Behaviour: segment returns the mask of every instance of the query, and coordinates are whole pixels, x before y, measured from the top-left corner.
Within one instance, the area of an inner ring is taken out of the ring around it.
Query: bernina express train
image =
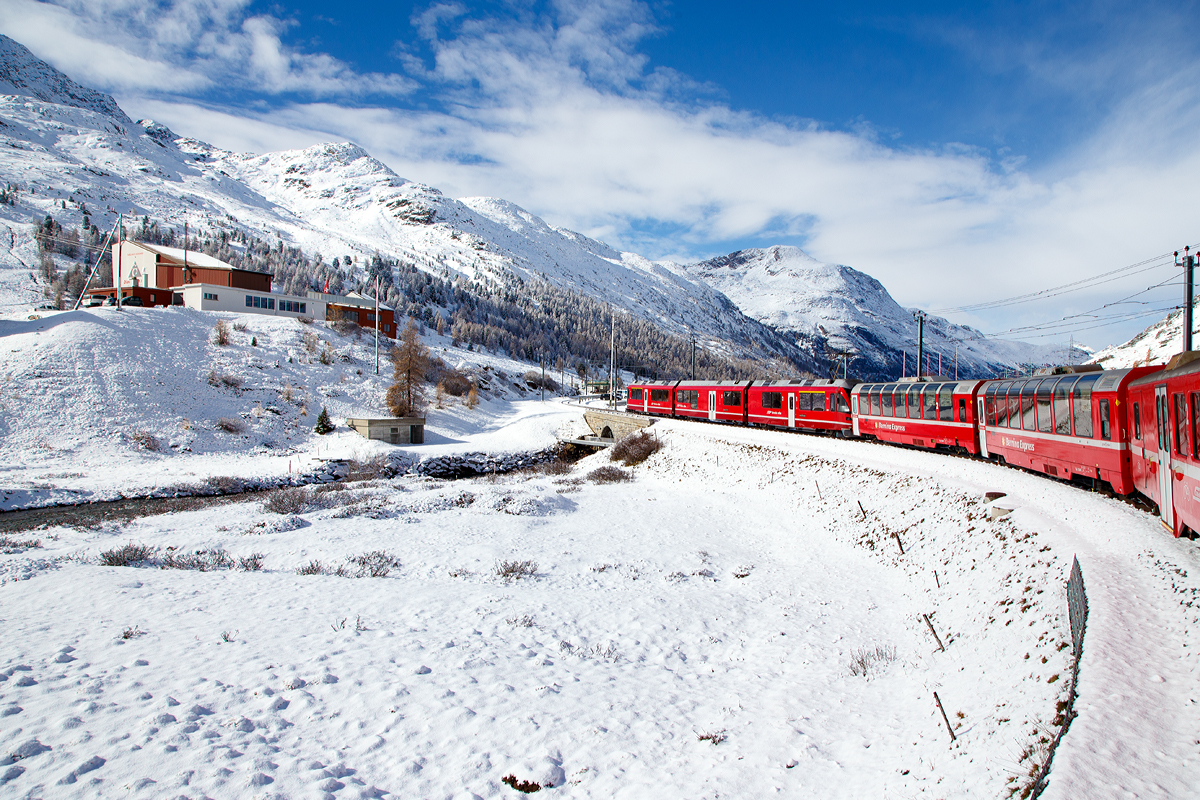
[[[951,451],[999,461],[1062,480],[1107,485],[1118,495],[1140,494],[1156,506],[1164,524],[1177,536],[1200,534],[1200,350],[1179,355],[1167,365],[1107,371],[1093,365],[1052,368],[1017,379],[951,381],[940,377],[873,383],[844,380],[641,382],[629,386],[626,410],[647,415],[769,427],[876,440],[905,446]]]

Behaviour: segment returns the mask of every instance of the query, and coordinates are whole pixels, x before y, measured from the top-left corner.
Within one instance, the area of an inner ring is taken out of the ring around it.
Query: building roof
[[[184,250],[180,248],[169,247],[141,242],[126,242],[126,244],[134,244],[164,258],[182,265],[186,254],[186,260],[189,267],[251,272],[255,271],[238,268],[220,260],[196,250]]]

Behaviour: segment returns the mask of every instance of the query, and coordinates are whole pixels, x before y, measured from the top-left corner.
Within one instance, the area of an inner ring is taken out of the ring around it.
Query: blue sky
[[[500,195],[548,219],[650,257],[692,260],[750,246],[796,244],[822,260],[846,263],[879,278],[902,304],[936,310],[974,304],[1081,279],[1200,241],[1200,202],[1187,187],[1200,166],[1200,9],[1196,3],[673,3],[629,0],[463,3],[270,3],[241,0],[1,0],[0,29],[87,85],[111,91],[131,115],[157,118],[179,132],[237,150],[266,151],[336,140],[355,140],[402,175],[458,196]],[[1173,276],[1166,267],[1039,302],[949,315],[996,333],[1103,306]],[[1088,319],[1076,338],[1097,345],[1128,337],[1148,319],[1097,328]],[[1178,301],[1181,290],[1169,285],[1113,308],[1154,313]],[[1072,328],[1053,331],[1065,342]]]

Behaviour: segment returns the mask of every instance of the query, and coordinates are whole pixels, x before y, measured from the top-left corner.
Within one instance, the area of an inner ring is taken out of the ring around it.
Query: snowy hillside
[[[1166,364],[1172,357],[1182,352],[1183,326],[1183,308],[1171,312],[1166,318],[1153,324],[1126,342],[1097,352],[1091,361],[1101,365],[1106,369],[1121,369],[1135,366],[1158,365]],[[1195,347],[1195,332],[1193,334]]]
[[[731,299],[746,314],[778,330],[791,332],[815,352],[849,350],[857,354],[850,371],[862,375],[897,373],[903,369],[903,350],[908,352],[908,374],[912,375],[917,343],[917,326],[912,310],[899,306],[879,281],[848,266],[822,263],[795,247],[776,246],[771,248],[743,250],[686,267],[687,274],[712,286]],[[1066,363],[1070,358],[1061,347],[1039,347],[1018,342],[987,339],[980,331],[929,315],[925,322],[926,371],[952,374],[957,353],[959,375],[989,376],[1018,364]],[[1081,361],[1081,350],[1074,358]]]
[[[386,349],[381,354],[381,374],[376,377],[372,336],[341,335],[319,323],[309,325],[284,317],[220,314],[181,308],[101,308],[71,312],[52,312],[33,320],[0,320],[0,491],[0,510],[57,503],[74,503],[195,486],[217,476],[244,474],[273,477],[310,470],[324,457],[365,459],[395,449],[367,441],[342,426],[343,418],[387,416],[383,397],[392,377]],[[481,386],[481,406],[468,411],[460,398],[446,397],[440,408],[431,392],[425,455],[437,454],[439,445],[456,439],[468,417],[472,431],[486,428],[496,413],[512,414],[504,399],[532,396],[521,380],[528,366],[506,358],[454,348],[449,339],[430,332],[425,338],[433,354]],[[555,430],[530,432],[524,440],[488,445],[500,451],[541,449],[555,442]],[[313,432],[316,416],[326,406],[340,432],[323,438]],[[233,325],[231,344],[214,344],[213,327],[219,318]]]

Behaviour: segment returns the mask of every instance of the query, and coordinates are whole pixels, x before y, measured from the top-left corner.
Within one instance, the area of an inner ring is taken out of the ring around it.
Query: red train
[[[1169,365],[1105,371],[1094,365],[1056,368],[1018,379],[955,381],[928,378],[869,384],[852,381],[685,381],[636,383],[629,388],[627,409],[645,414],[831,433],[929,449],[945,449],[999,461],[1067,481],[1104,482],[1120,495],[1138,492],[1157,506],[1163,521],[1175,536],[1200,534],[1200,350],[1177,356]]]
[[[628,388],[627,410],[658,416],[699,419],[755,426],[774,426],[800,430],[848,435],[852,428],[849,394],[854,382],[842,380],[795,380],[770,382],[758,381],[729,382],[701,381],[648,382],[633,384]]]

